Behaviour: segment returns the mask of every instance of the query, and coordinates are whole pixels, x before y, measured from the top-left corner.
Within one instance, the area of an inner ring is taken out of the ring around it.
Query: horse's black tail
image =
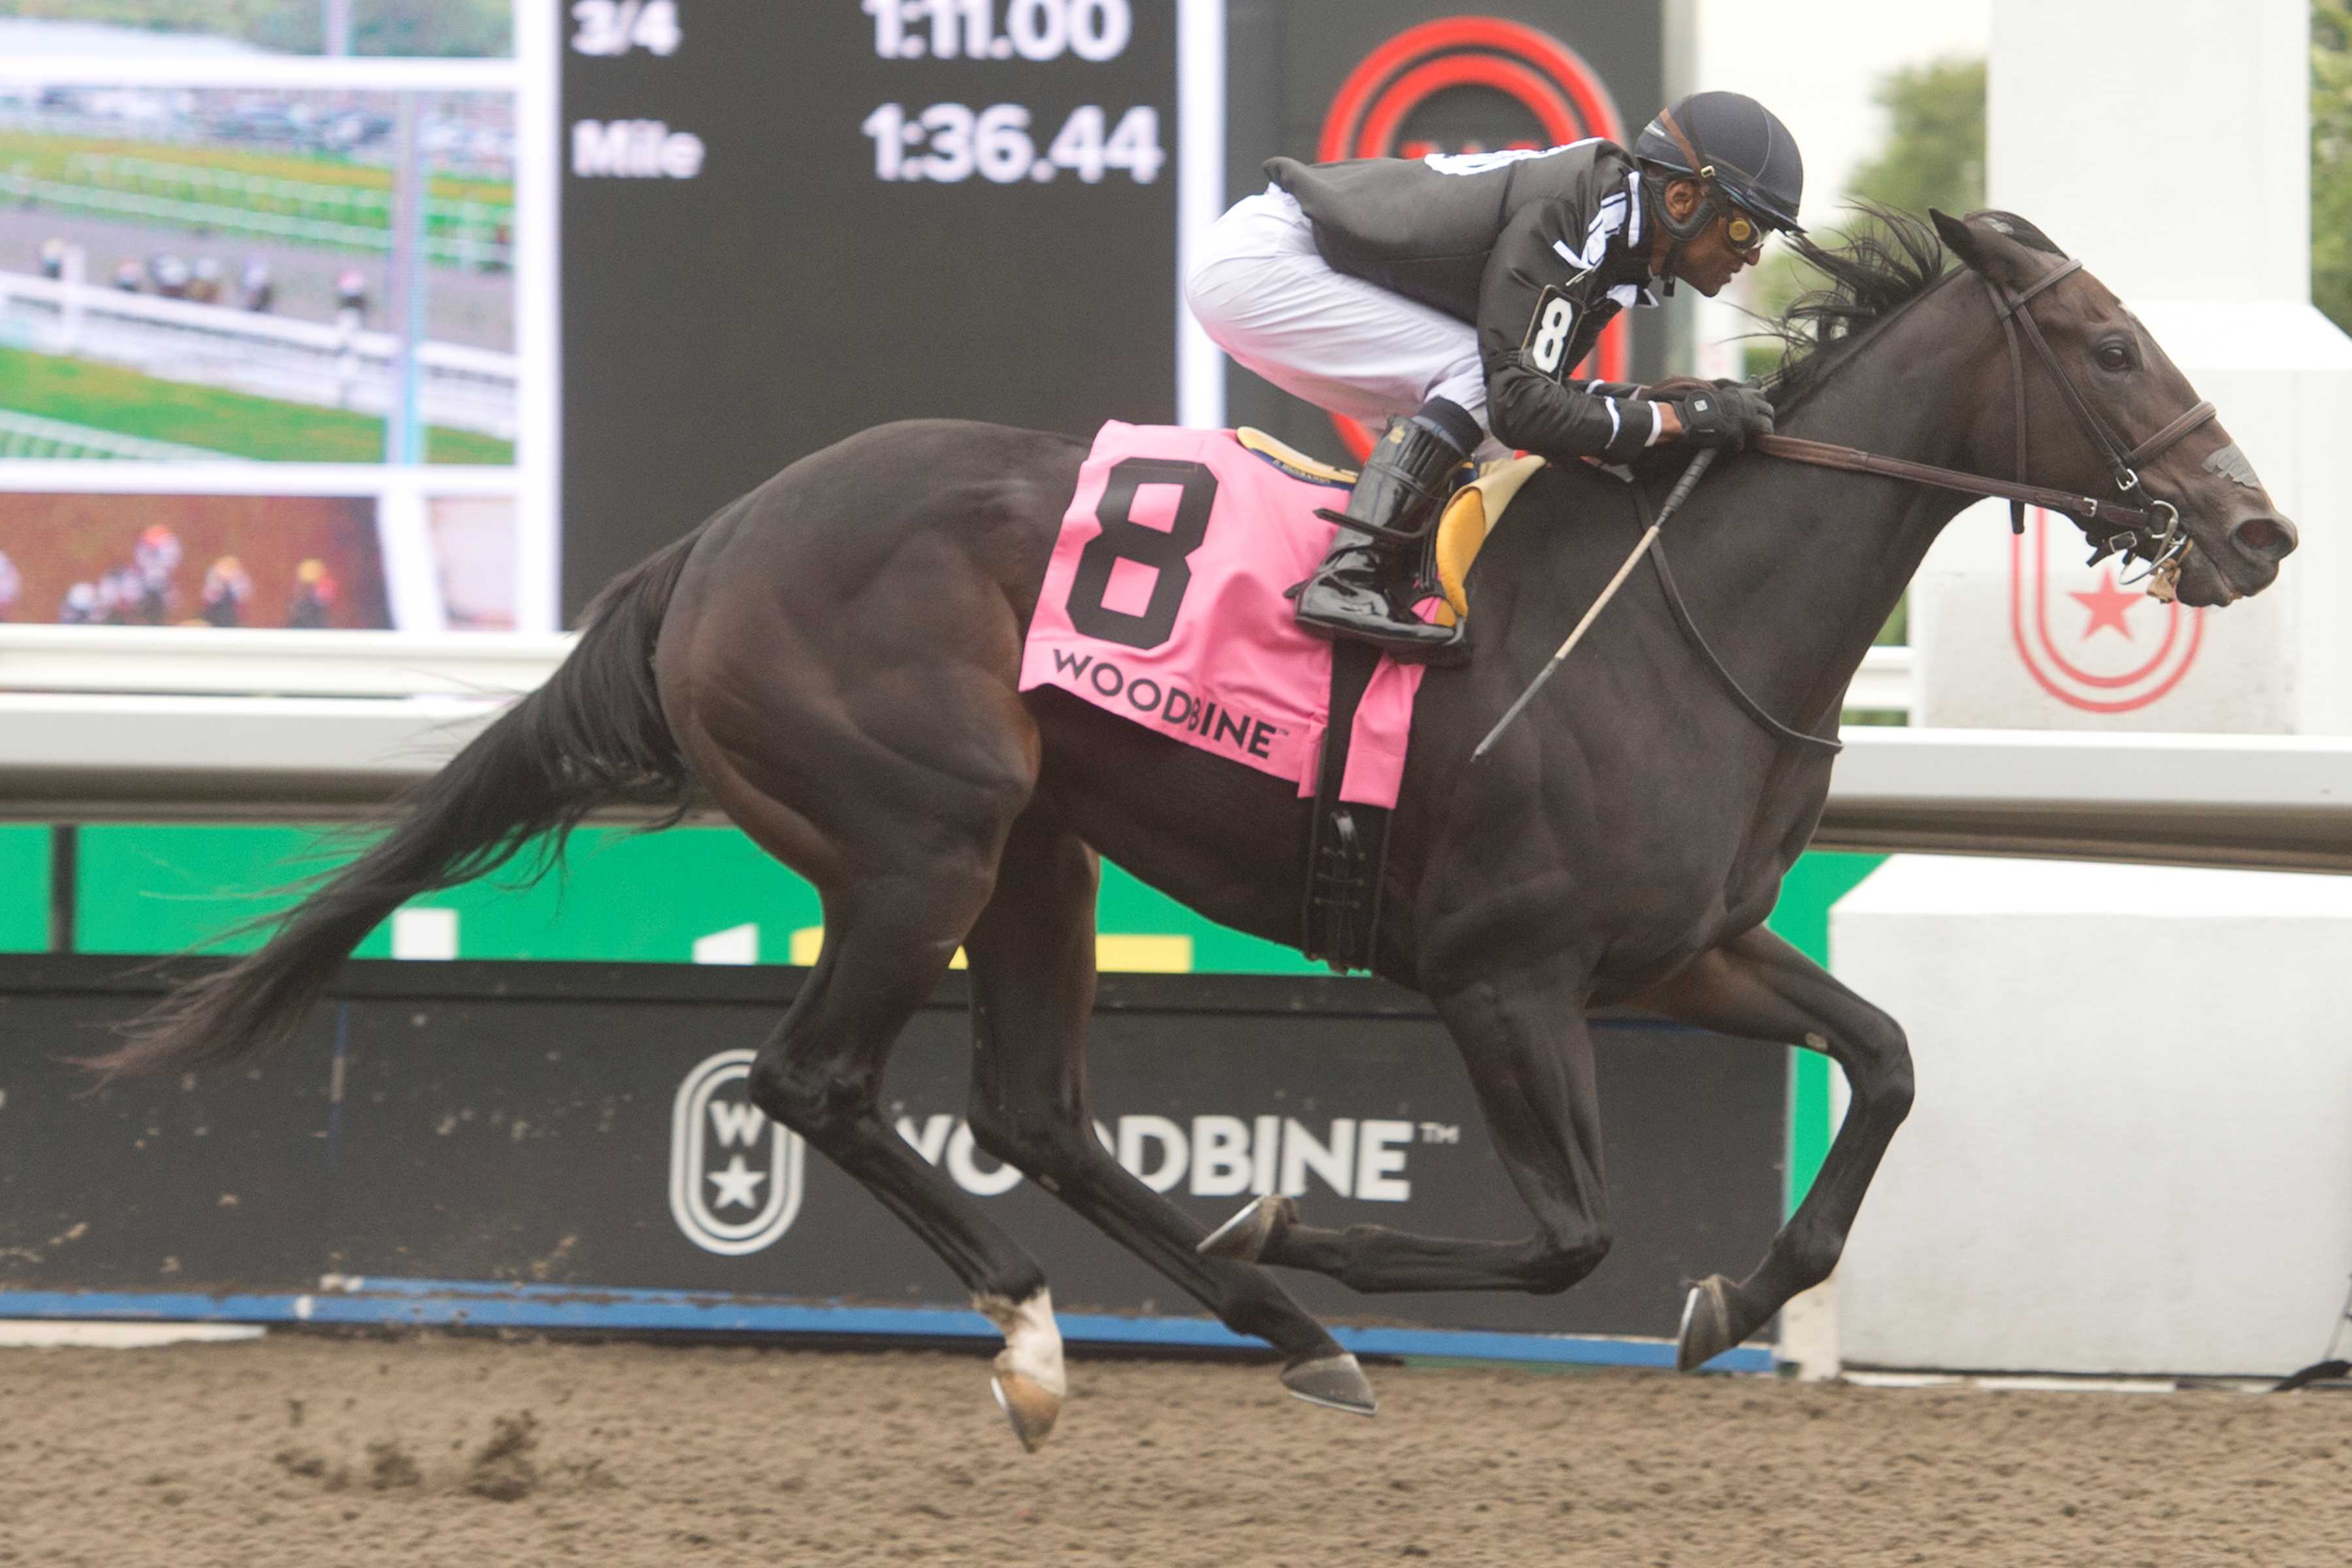
[[[129,1026],[122,1045],[82,1064],[105,1075],[183,1071],[252,1057],[286,1043],[350,950],[405,900],[473,879],[506,864],[535,839],[552,832],[545,860],[552,865],[570,832],[594,808],[621,802],[665,808],[673,822],[688,807],[692,780],[661,711],[650,659],[654,640],[698,533],[677,542],[608,586],[590,607],[579,644],[544,685],[515,704],[402,803],[391,831],[284,916],[268,943],[224,970],[184,984]]]

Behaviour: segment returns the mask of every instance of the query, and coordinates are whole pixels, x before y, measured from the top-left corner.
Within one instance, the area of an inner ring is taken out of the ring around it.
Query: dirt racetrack
[[[1372,1368],[1384,1409],[1370,1422],[1305,1406],[1282,1394],[1268,1366],[1079,1361],[1061,1431],[1040,1456],[1024,1456],[988,1400],[983,1361],[958,1355],[276,1336],[261,1342],[136,1351],[0,1351],[0,1562],[70,1568],[389,1564],[979,1563],[1000,1564],[1522,1563],[2340,1564],[2352,1560],[2352,1396],[1879,1389],[1670,1375],[1406,1366]]]

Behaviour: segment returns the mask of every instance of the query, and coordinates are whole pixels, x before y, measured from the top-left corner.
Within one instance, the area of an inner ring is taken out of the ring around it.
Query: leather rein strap
[[[2073,492],[1994,479],[1876,454],[1858,448],[1790,437],[1772,435],[1749,437],[1747,448],[1775,458],[1822,467],[1930,485],[1966,493],[2009,500],[2019,506],[2034,506],[2090,521],[2142,527],[2151,520],[2148,511]]]

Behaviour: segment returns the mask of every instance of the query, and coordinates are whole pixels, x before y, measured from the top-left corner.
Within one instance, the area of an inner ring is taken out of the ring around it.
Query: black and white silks
[[[1662,423],[1656,407],[1622,384],[1569,379],[1610,321],[1627,307],[1654,305],[1638,171],[1623,149],[1598,138],[1547,150],[1309,164],[1278,157],[1265,165],[1271,180],[1295,198],[1312,225],[1316,248],[1332,268],[1473,325],[1486,384],[1487,426],[1502,444],[1562,460],[1590,456],[1622,461],[1658,441]]]

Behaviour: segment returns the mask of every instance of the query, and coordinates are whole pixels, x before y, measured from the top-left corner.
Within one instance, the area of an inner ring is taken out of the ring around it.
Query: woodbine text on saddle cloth
[[[1335,504],[1335,487],[1293,475],[1240,445],[1231,433],[1112,423],[1098,432],[1060,531],[1024,646],[1019,689],[1051,686],[1188,744],[1294,783],[1302,795],[1312,795],[1328,709],[1332,646],[1297,628],[1282,592],[1314,571],[1335,531],[1313,509]],[[1422,668],[1382,658],[1358,706],[1341,799],[1386,808],[1395,805]]]

